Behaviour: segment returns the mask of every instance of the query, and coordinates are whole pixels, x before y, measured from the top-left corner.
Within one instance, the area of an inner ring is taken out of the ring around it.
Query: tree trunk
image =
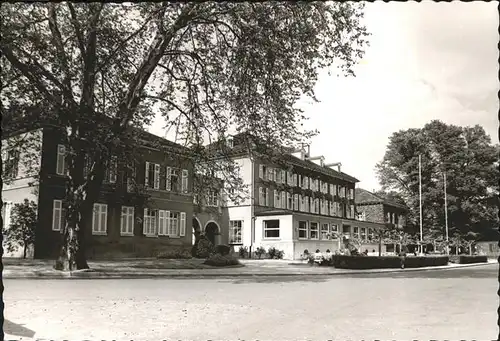
[[[23,259],[26,259],[27,249],[27,244],[25,241],[23,248]]]
[[[383,240],[379,239],[378,252],[380,258],[381,255],[382,245],[382,241]]]

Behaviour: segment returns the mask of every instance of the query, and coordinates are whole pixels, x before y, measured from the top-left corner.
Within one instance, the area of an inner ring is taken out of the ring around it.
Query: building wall
[[[367,221],[378,223],[385,223],[385,218],[383,206],[382,204],[369,204],[365,205],[361,204],[357,204],[357,211],[360,213],[364,213],[365,219]]]
[[[251,229],[252,219],[252,207],[250,205],[242,206],[230,207],[227,209],[228,213],[228,221],[235,220],[242,220],[242,244],[234,244],[234,250],[237,251],[239,250],[240,246],[245,246],[249,249],[252,244],[252,233]]]
[[[293,240],[294,236],[293,229],[293,216],[291,215],[268,216],[262,217],[256,217],[255,222],[255,247],[263,247],[267,250],[271,247],[275,247],[276,249],[284,251],[284,259],[293,259],[294,249],[294,245]],[[279,224],[280,238],[264,238],[264,222],[267,220],[278,220]]]

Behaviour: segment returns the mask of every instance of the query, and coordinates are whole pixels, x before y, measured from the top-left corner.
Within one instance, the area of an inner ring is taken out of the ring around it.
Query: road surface
[[[207,340],[212,339],[280,340],[301,339],[332,339],[336,340],[357,339],[393,339],[403,340],[446,339],[495,340],[498,336],[497,318],[498,298],[498,264],[478,267],[434,271],[305,278],[290,278],[286,277],[237,279],[139,279],[117,280],[5,280],[5,325],[6,339],[121,339],[183,339]]]

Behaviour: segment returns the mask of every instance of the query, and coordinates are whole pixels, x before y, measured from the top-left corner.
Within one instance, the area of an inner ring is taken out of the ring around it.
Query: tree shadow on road
[[[3,324],[4,332],[5,333],[10,334],[16,336],[31,338],[33,338],[36,332],[30,329],[23,326],[23,324],[17,324],[5,319]]]

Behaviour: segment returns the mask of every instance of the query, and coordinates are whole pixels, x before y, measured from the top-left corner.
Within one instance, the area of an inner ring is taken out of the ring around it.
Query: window
[[[294,196],[294,204],[293,209],[297,211],[299,210],[299,196],[300,195],[296,194]]]
[[[156,223],[158,212],[159,211],[152,209],[146,208],[144,209],[143,230],[143,234],[147,236],[156,236],[157,232],[156,231]]]
[[[329,192],[330,192],[329,194],[333,196],[334,195],[335,195],[334,189],[334,185],[333,184],[329,184]]]
[[[107,232],[107,206],[108,205],[104,204],[95,203],[93,207],[93,217],[92,230],[92,234],[106,234]]]
[[[149,188],[159,189],[160,171],[160,165],[158,164],[146,162],[145,173],[145,186]]]
[[[274,180],[274,173],[273,168],[269,167],[268,166],[267,173],[267,180],[272,181]]]
[[[314,213],[318,214],[319,212],[320,206],[320,202],[319,198],[316,198],[314,201]]]
[[[328,239],[329,232],[329,224],[327,223],[323,223],[321,226],[321,239]]]
[[[263,165],[259,165],[259,178],[263,180],[267,179],[265,177],[267,174],[267,167],[266,167]]]
[[[298,177],[297,179],[298,175],[297,174],[293,174],[292,177],[292,184],[290,184],[294,187],[297,186],[297,181]]]
[[[280,236],[279,220],[265,220],[264,223],[264,238],[279,238]]]
[[[239,220],[231,220],[229,223],[229,244],[242,244],[242,229],[243,221]]]
[[[365,227],[361,227],[361,239],[365,241],[366,239],[367,241],[367,232]]]
[[[299,239],[307,239],[308,232],[307,223],[306,221],[299,221]]]
[[[179,234],[179,230],[180,216],[179,212],[170,212],[168,210],[166,215],[167,221],[167,235],[172,236],[178,236]]]
[[[218,200],[218,191],[214,190],[209,190],[207,200],[207,206],[216,207],[217,207],[219,203]]]
[[[269,189],[267,188],[259,187],[259,205],[264,206],[269,206]]]
[[[370,228],[368,228],[368,240],[370,240],[370,241],[375,239],[374,233],[374,229]]]
[[[361,238],[360,237],[359,227],[355,226],[353,229],[353,237],[357,239]]]
[[[66,153],[66,148],[64,145],[58,144],[57,149],[57,159],[56,170],[56,174],[61,175],[65,175],[67,174]]]
[[[331,224],[331,229],[332,239],[338,239],[338,225],[334,224]]]
[[[179,170],[171,167],[167,167],[166,172],[166,190],[168,191],[179,192],[181,189],[181,180],[179,177]]]
[[[193,202],[194,204],[198,204],[199,202],[198,194],[194,194],[193,197]]]
[[[293,197],[292,193],[288,193],[288,192],[286,193],[287,199],[287,209],[289,210],[293,210]]]
[[[277,208],[281,208],[281,199],[279,191],[275,190],[274,191],[274,207]]]
[[[316,222],[311,222],[310,225],[310,239],[318,239],[319,237],[318,223]]]
[[[282,209],[286,209],[287,207],[287,202],[286,195],[287,193],[283,191],[281,191],[281,207]]]
[[[10,149],[5,153],[3,158],[4,164],[4,178],[7,179],[14,179],[18,177],[19,159],[20,155],[19,151],[14,149]]]
[[[103,182],[108,183],[116,183],[117,175],[117,156],[113,156],[106,162],[105,167],[105,174]]]
[[[305,201],[306,197],[301,195],[300,196],[300,211],[305,211]]]
[[[174,237],[185,236],[186,226],[186,212],[177,212],[162,210],[158,210],[158,235],[165,235],[170,237]]]
[[[136,183],[136,171],[135,162],[131,161],[127,163],[125,171],[126,177],[125,175],[126,181],[127,192],[132,192]]]
[[[342,228],[342,233],[344,237],[346,236],[350,237],[351,233],[351,226],[349,225],[343,225]]]
[[[274,178],[276,182],[280,184],[281,182],[281,173],[279,169],[275,168],[274,171]]]
[[[134,229],[134,207],[123,206],[121,212],[121,224],[120,231],[121,235],[133,235]]]
[[[52,230],[55,231],[61,231],[62,228],[65,223],[65,211],[61,200],[53,200],[53,209]]]
[[[284,185],[286,182],[286,171],[284,170],[280,170],[281,176],[281,181]]]
[[[187,193],[188,191],[188,177],[189,173],[188,170],[184,169],[182,171],[182,191],[183,193]]]

